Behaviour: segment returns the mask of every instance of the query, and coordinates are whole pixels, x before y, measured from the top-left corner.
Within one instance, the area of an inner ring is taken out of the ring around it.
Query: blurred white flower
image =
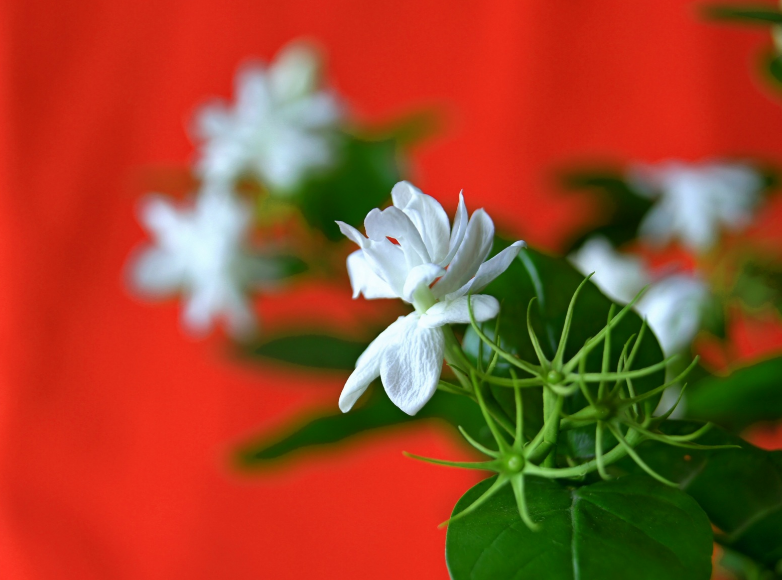
[[[340,117],[340,110],[334,94],[319,89],[319,55],[315,49],[301,43],[293,43],[282,49],[274,62],[267,67],[257,63],[245,65],[238,71],[235,82],[236,103],[232,106],[222,101],[205,104],[195,114],[193,133],[202,148],[196,164],[197,173],[206,181],[230,181],[245,173],[251,174],[277,193],[290,192],[311,170],[332,164],[335,153],[335,127]]]
[[[709,297],[709,290],[705,283],[694,275],[677,274],[664,278],[652,285],[636,306],[637,311],[647,319],[649,326],[657,337],[663,351],[667,356],[681,351],[689,346],[700,328],[705,304]]]
[[[720,164],[716,163],[686,164],[674,161],[654,165],[640,165],[630,169],[629,178],[639,191],[657,200],[642,222],[639,231],[641,237],[658,244],[664,244],[677,237],[687,248],[698,251],[707,251],[716,244],[721,229],[738,230],[746,226],[751,220],[754,209],[759,201],[762,184],[761,176],[750,167],[742,164]]]
[[[497,299],[487,295],[476,295],[507,268],[525,244],[518,241],[484,263],[494,242],[494,224],[484,210],[478,209],[470,219],[461,195],[453,226],[439,203],[407,182],[400,182],[392,190],[393,206],[384,210],[374,209],[367,216],[364,223],[367,237],[349,225],[338,221],[341,231],[362,248],[349,256],[347,265],[355,297],[362,294],[367,298],[400,298],[414,306],[415,312],[400,318],[379,335],[360,357],[340,396],[340,410],[347,412],[375,378],[381,377],[385,389],[393,403],[410,415],[416,414],[435,392],[442,369],[446,341],[442,326],[451,323],[469,323],[468,292],[473,292],[471,303],[476,321],[484,321],[495,317],[499,309]]]
[[[250,208],[228,191],[212,187],[201,192],[192,203],[179,205],[161,196],[150,196],[142,201],[139,219],[154,238],[154,245],[144,250],[132,264],[133,283],[140,292],[154,296],[165,296],[180,292],[185,296],[183,323],[186,329],[195,334],[202,334],[209,330],[217,318],[224,318],[228,331],[235,336],[246,334],[254,328],[255,318],[243,292],[246,281],[246,265],[249,259],[243,251],[243,244],[252,218]]]
[[[695,275],[673,274],[653,282],[636,305],[636,310],[647,319],[648,324],[657,337],[662,349],[666,355],[674,354],[689,346],[700,328],[706,302],[709,298],[709,290],[705,283]],[[640,257],[618,253],[603,236],[594,236],[586,241],[580,249],[568,258],[574,266],[585,275],[594,272],[593,281],[609,298],[621,303],[629,303],[642,288],[652,282],[652,277]]]
[[[587,239],[579,249],[568,257],[569,261],[581,272],[586,275],[595,272],[592,281],[610,298],[618,302],[629,303],[642,288],[650,282],[650,277],[641,259],[636,256],[617,252],[606,238],[598,234]]]

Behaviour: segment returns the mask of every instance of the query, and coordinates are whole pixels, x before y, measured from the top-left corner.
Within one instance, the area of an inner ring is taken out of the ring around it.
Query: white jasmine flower
[[[235,83],[236,103],[232,106],[221,101],[206,104],[195,114],[194,135],[202,144],[196,170],[204,180],[230,181],[247,172],[280,194],[293,189],[311,170],[331,165],[334,155],[334,128],[340,117],[338,104],[333,94],[319,89],[319,56],[313,48],[300,43],[286,46],[268,67],[255,63],[239,68]]]
[[[675,274],[659,281],[652,285],[636,306],[639,313],[646,318],[650,328],[654,331],[664,353],[670,355],[677,353],[689,346],[700,328],[704,306],[709,297],[709,292],[705,283],[697,277],[683,274]]]
[[[617,252],[606,238],[602,236],[596,235],[591,237],[574,253],[569,256],[569,261],[581,272],[586,275],[595,272],[592,281],[610,298],[615,301],[626,303],[630,302],[642,288],[650,282],[650,277],[646,270],[642,261],[639,257]]]
[[[491,296],[477,294],[506,269],[525,244],[518,241],[485,263],[494,241],[494,224],[483,209],[475,211],[470,220],[461,193],[453,227],[439,202],[406,182],[400,182],[392,190],[393,206],[384,210],[374,209],[367,216],[364,223],[367,237],[351,226],[338,221],[342,232],[362,248],[349,256],[347,264],[355,299],[361,293],[366,298],[400,298],[414,306],[415,312],[400,318],[379,335],[360,357],[340,396],[340,410],[347,412],[374,379],[380,376],[391,401],[410,416],[416,414],[435,392],[442,369],[445,347],[444,324],[469,322],[468,292],[472,292],[472,309],[477,321],[489,320],[497,315],[499,308],[497,300]]]
[[[180,292],[186,296],[182,322],[188,331],[198,334],[208,331],[216,318],[224,318],[230,334],[243,335],[254,327],[254,317],[243,292],[248,257],[243,253],[243,244],[252,215],[249,207],[225,190],[212,188],[204,190],[191,204],[178,205],[161,196],[150,196],[143,201],[140,210],[140,221],[155,239],[155,245],[146,249],[133,264],[132,275],[134,284],[141,292],[155,296],[165,296]]]
[[[688,248],[699,251],[709,250],[717,241],[721,229],[738,230],[746,226],[751,220],[754,209],[759,201],[763,182],[757,172],[750,167],[740,164],[720,164],[716,163],[688,164],[671,161],[654,166],[639,166],[631,169],[629,177],[641,192],[657,200],[644,219],[639,230],[642,237],[654,243],[663,244],[676,237]]]

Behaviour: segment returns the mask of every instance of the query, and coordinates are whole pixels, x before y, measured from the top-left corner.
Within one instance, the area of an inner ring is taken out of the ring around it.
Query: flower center
[[[414,292],[412,297],[413,299],[412,303],[416,311],[420,314],[424,314],[430,307],[434,305],[437,301],[429,287],[422,284]]]

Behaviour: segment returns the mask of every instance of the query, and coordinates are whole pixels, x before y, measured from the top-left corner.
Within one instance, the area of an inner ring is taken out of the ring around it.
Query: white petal
[[[411,220],[419,232],[424,243],[431,261],[438,263],[446,257],[449,247],[449,221],[447,215],[439,202],[432,197],[425,194],[407,182],[402,181],[396,184],[392,191],[392,198],[394,205],[405,213]]]
[[[138,209],[139,221],[150,231],[158,235],[163,235],[167,232],[179,228],[182,221],[179,211],[174,203],[164,196],[153,194],[145,197],[140,201]]]
[[[353,291],[353,298],[363,295],[367,299],[390,298],[398,297],[391,287],[371,269],[365,258],[363,250],[357,250],[348,256],[347,261],[347,267]]]
[[[316,90],[319,74],[320,60],[318,52],[315,48],[304,43],[300,42],[289,44],[280,51],[275,60],[268,70],[269,84],[271,92],[278,101],[286,101],[296,99]]]
[[[446,273],[433,288],[435,296],[440,297],[455,291],[460,288],[474,276],[490,251],[493,243],[494,233],[494,228],[492,220],[484,210],[480,209],[473,213],[466,230],[464,238]]]
[[[429,328],[439,327],[448,324],[470,323],[467,295],[454,300],[439,302],[427,310],[425,314],[421,316],[420,325]],[[494,297],[487,295],[471,295],[473,312],[476,321],[481,322],[494,318],[499,313],[499,303]]]
[[[133,286],[140,292],[155,295],[164,295],[172,293],[179,289],[185,278],[185,264],[182,257],[168,251],[153,247],[146,250],[132,263],[131,273]]]
[[[399,208],[405,208],[416,194],[423,195],[422,191],[406,181],[401,181],[393,186],[391,193],[393,205]]]
[[[468,224],[468,214],[462,192],[460,192],[458,205],[454,220],[453,227],[450,238],[448,254],[439,263],[443,266],[447,266],[451,261],[455,255],[464,237]]]
[[[616,251],[607,238],[600,235],[593,235],[585,241],[579,249],[568,257],[569,261],[584,275],[594,273],[592,280],[608,297],[617,302],[629,303],[636,295],[650,280],[649,275],[643,262],[639,257],[629,254],[624,254]]]
[[[336,221],[337,224],[342,234],[358,245],[363,248],[367,239],[354,227],[344,222],[340,221]]]
[[[438,385],[443,363],[444,336],[440,328],[421,328],[418,323],[418,315],[414,313],[404,318],[404,323],[399,333],[384,351],[381,361],[380,372],[384,387],[393,403],[409,415],[415,415],[433,395]]]
[[[358,399],[368,387],[371,382],[380,376],[381,357],[388,347],[388,343],[394,339],[404,325],[404,317],[400,317],[378,336],[359,357],[356,364],[356,368],[347,381],[340,396],[339,406],[343,413],[349,411]]]
[[[703,306],[708,297],[708,289],[700,279],[684,275],[673,275],[654,284],[642,298],[637,305],[638,312],[647,318],[649,326],[655,333],[664,353],[668,355],[675,354],[688,346],[700,328]]]
[[[408,275],[404,287],[402,298],[407,301],[412,303],[413,299],[413,295],[420,286],[429,286],[432,282],[445,273],[443,268],[435,264],[423,264],[412,269]]]
[[[465,295],[471,291],[474,293],[480,292],[507,269],[520,252],[527,244],[523,241],[517,241],[480,266],[475,277],[464,285],[458,290],[445,296],[445,300],[451,300]]]
[[[396,239],[403,250],[410,269],[422,263],[431,262],[431,259],[419,231],[409,217],[401,210],[393,206],[384,210],[374,209],[366,216],[364,223],[368,238],[374,241],[380,241],[390,238]]]

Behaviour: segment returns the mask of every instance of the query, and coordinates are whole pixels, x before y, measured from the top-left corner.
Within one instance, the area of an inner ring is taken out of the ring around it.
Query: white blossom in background
[[[636,256],[617,252],[609,241],[604,236],[596,235],[586,240],[580,248],[568,257],[569,261],[581,272],[587,275],[594,272],[592,280],[610,299],[620,302],[628,303],[636,296],[639,291],[651,281],[650,276],[640,258]]]
[[[140,221],[154,238],[153,245],[145,249],[132,264],[131,274],[134,286],[144,294],[163,297],[182,292],[184,296],[183,326],[192,334],[205,334],[219,318],[224,320],[228,330],[234,336],[242,336],[254,329],[255,319],[244,292],[249,257],[244,253],[244,243],[252,218],[251,209],[228,191],[214,187],[199,192],[198,196],[188,204],[178,204],[162,196],[149,196],[143,200],[140,209]]]
[[[373,209],[364,221],[367,237],[346,223],[338,222],[342,232],[361,247],[347,258],[347,266],[355,298],[362,294],[366,299],[399,298],[415,307],[415,311],[393,323],[374,340],[360,357],[340,396],[340,409],[346,413],[373,381],[379,376],[392,402],[409,415],[415,415],[435,393],[442,369],[446,340],[442,326],[452,323],[469,323],[468,292],[472,292],[471,303],[476,321],[485,321],[495,317],[499,310],[499,303],[491,296],[477,294],[506,269],[525,244],[518,241],[486,262],[494,240],[494,224],[482,208],[469,217],[461,194],[453,226],[439,203],[407,182],[400,182],[392,190],[393,205],[385,210]]]
[[[655,165],[640,165],[630,169],[629,178],[639,191],[656,201],[640,225],[639,233],[641,237],[653,243],[664,244],[674,239],[680,240],[686,248],[702,252],[711,249],[718,240],[721,229],[738,230],[749,224],[759,200],[763,182],[757,171],[744,164],[712,163],[688,164],[672,161]]]
[[[235,81],[235,101],[233,105],[220,101],[205,104],[195,114],[193,132],[200,148],[195,170],[206,181],[229,182],[244,174],[250,174],[277,193],[284,193],[296,187],[312,170],[329,166],[335,158],[335,129],[340,117],[340,108],[334,95],[318,88],[320,60],[317,50],[305,44],[293,43],[282,49],[268,68],[255,62],[239,68]]]
[[[705,304],[710,295],[707,285],[695,275],[678,273],[660,278],[655,281],[640,257],[617,252],[607,239],[600,236],[594,236],[586,241],[569,259],[577,269],[585,275],[594,272],[593,281],[609,298],[621,303],[629,303],[644,286],[650,285],[635,307],[639,314],[647,319],[647,323],[657,337],[663,351],[667,355],[675,354],[689,346],[700,328]]]
[[[636,306],[637,311],[645,318],[657,337],[663,351],[667,355],[675,354],[689,347],[699,330],[701,325],[705,304],[709,298],[709,290],[705,283],[694,275],[676,274],[662,279],[651,286]]]

